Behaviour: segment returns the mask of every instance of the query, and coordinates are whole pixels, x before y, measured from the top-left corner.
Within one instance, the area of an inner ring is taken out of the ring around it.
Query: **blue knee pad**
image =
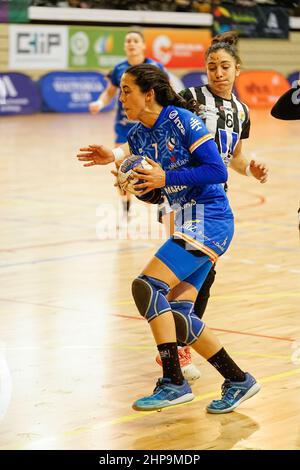
[[[176,327],[176,331],[177,339],[181,342],[189,345],[193,343],[198,339],[202,332],[205,326],[204,322],[194,313],[194,303],[190,301],[171,301],[170,304],[174,318]]]
[[[169,285],[157,279],[145,275],[141,275],[132,282],[132,294],[137,308],[142,316],[149,322],[158,316],[171,310],[170,305],[166,297],[170,290]]]

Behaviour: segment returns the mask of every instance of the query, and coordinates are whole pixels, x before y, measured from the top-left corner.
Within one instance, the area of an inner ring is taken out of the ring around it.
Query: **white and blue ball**
[[[142,180],[140,180],[133,175],[135,168],[140,168],[150,170],[152,169],[152,166],[149,164],[144,156],[131,155],[131,156],[124,160],[120,166],[118,172],[118,183],[120,187],[123,191],[129,192],[133,194],[138,195],[140,191],[134,190],[134,185],[138,183],[142,183]]]

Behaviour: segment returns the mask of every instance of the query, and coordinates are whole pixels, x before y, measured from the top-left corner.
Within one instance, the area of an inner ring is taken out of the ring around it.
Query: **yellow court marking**
[[[136,412],[133,414],[122,416],[106,422],[100,423],[96,425],[89,429],[89,431],[94,431],[101,428],[111,425],[122,424],[134,421],[151,415],[158,412],[156,410],[155,411],[141,412]],[[269,383],[277,381],[284,378],[290,377],[295,375],[300,374],[300,368],[294,370],[261,378],[258,383]],[[190,406],[195,403],[200,402],[208,398],[212,398],[218,396],[219,391],[215,391],[211,392],[208,392],[204,394],[198,395],[190,402],[177,405],[168,408],[172,408],[186,406]],[[71,430],[72,436],[75,431],[77,435],[80,432],[79,428],[76,430],[72,431]],[[63,433],[64,436],[71,434],[69,433]]]
[[[250,357],[265,358],[287,361],[291,362],[291,355],[285,355],[269,354],[265,354],[248,352],[232,351],[232,355],[234,355],[244,357]]]
[[[47,437],[42,439],[33,441],[28,444],[20,444],[1,447],[2,450],[10,448],[17,450],[24,449],[38,449],[49,448],[50,444],[61,440],[61,439],[84,434],[91,432],[95,432],[103,428],[111,426],[133,422],[148,417],[158,412],[156,411],[150,411],[148,412],[133,412],[129,415],[125,415],[114,419],[102,422],[90,427],[81,427],[52,436]],[[282,379],[300,374],[300,368],[266,377],[259,379],[259,383],[269,383],[278,381]],[[186,406],[190,406],[209,398],[213,398],[219,395],[219,390],[199,395],[196,396],[193,401],[173,406],[172,408]]]
[[[296,369],[292,371],[289,371],[277,374],[267,377],[265,377],[259,380],[260,383],[266,383],[275,382],[284,378],[292,376],[297,374],[300,373],[300,369]]]

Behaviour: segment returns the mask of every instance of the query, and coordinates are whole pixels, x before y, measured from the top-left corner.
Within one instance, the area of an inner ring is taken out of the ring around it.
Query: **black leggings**
[[[210,289],[213,284],[215,280],[216,271],[215,270],[215,265],[213,265],[206,278],[201,288],[195,301],[194,307],[194,311],[197,316],[198,316],[201,320],[203,316],[207,306],[208,300],[210,296]],[[180,342],[178,342],[179,347],[180,346],[185,346],[185,344]]]
[[[215,270],[215,265],[213,265],[206,278],[201,288],[195,301],[194,308],[194,310],[197,316],[198,316],[201,320],[203,316],[210,296],[210,289],[213,284],[215,280],[216,271]]]

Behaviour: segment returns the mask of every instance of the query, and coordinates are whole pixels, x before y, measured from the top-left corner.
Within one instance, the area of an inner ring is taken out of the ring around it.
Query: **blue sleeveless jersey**
[[[175,235],[183,239],[191,245],[209,255],[212,260],[216,261],[217,256],[223,254],[228,247],[233,235],[233,215],[225,192],[221,184],[204,184],[200,185],[165,186],[163,192],[175,213]],[[208,131],[200,118],[188,110],[172,106],[168,106],[162,110],[157,120],[151,129],[138,122],[130,131],[128,135],[128,143],[133,154],[147,156],[160,164],[163,170],[169,171],[201,166],[193,152],[201,153],[201,145],[210,140],[214,141],[212,136]]]
[[[126,115],[123,109],[118,94],[117,110],[115,119],[115,123],[116,143],[125,143],[127,140],[127,135],[129,131],[135,123],[128,120]],[[112,84],[116,87],[120,88],[121,78],[124,72],[131,66],[127,60],[125,60],[116,65],[112,71],[108,74],[108,78],[110,79]],[[148,64],[155,65],[164,71],[165,71],[162,65],[152,59],[146,58],[143,64]]]

